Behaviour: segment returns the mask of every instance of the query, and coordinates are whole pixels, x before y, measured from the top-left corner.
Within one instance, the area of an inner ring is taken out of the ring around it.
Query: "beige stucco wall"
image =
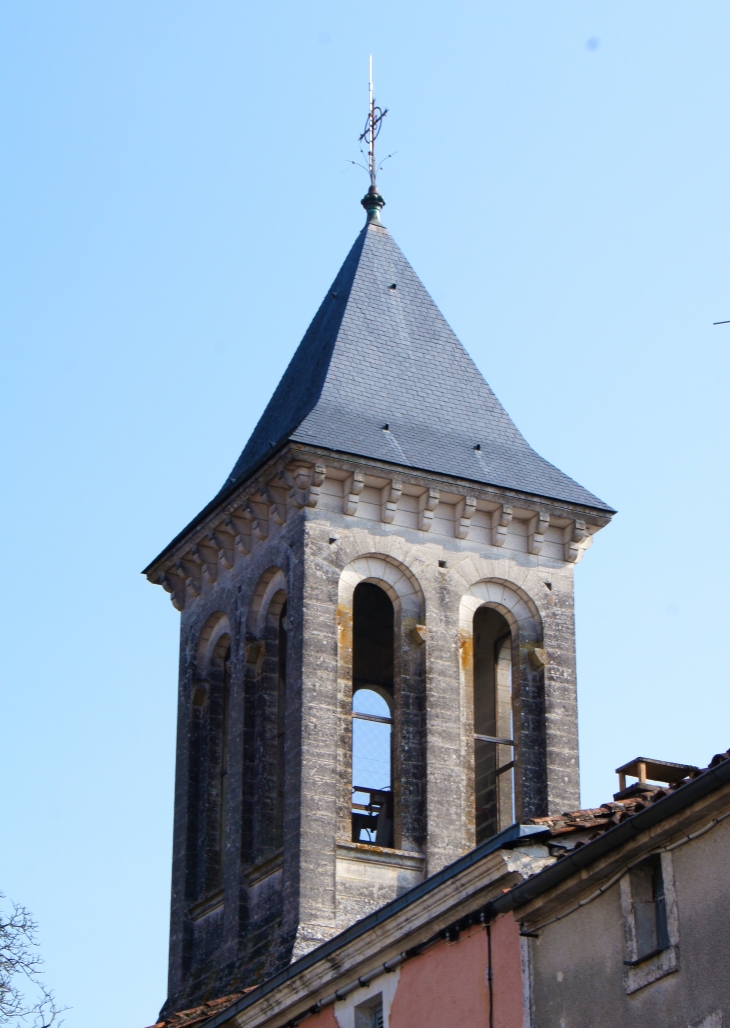
[[[730,817],[699,838],[671,851],[678,918],[678,970],[627,995],[624,980],[626,954],[619,882],[598,899],[538,932],[541,938],[529,940],[533,1018],[532,1028],[705,1028],[730,1024],[730,939],[727,916],[730,909]],[[695,831],[710,819],[696,822]],[[712,1015],[724,1014],[724,1021]]]

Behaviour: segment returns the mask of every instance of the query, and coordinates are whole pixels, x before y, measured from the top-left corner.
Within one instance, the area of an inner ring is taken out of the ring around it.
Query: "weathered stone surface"
[[[564,533],[579,514],[593,533],[608,520],[604,512],[575,509],[438,476],[297,448],[282,454],[148,571],[154,582],[167,576],[173,599],[182,611],[169,994],[166,1013],[258,983],[295,958],[460,856],[475,844],[473,668],[473,617],[484,603],[503,614],[511,631],[516,819],[560,812],[578,805],[578,765],[572,560],[565,560]],[[352,620],[354,590],[360,581],[372,581],[387,592],[395,609],[394,772],[395,848],[386,850],[351,842]],[[243,545],[205,554],[209,573],[196,579],[198,596],[181,588],[176,562],[195,568],[190,554],[197,537],[222,539],[226,517],[240,519],[249,495],[257,494],[293,461],[301,484],[316,466],[324,469],[315,506],[282,500],[274,511],[259,510],[259,535],[252,531]],[[278,642],[285,637],[283,779],[277,787],[277,684],[282,666]],[[396,474],[402,486],[383,522],[383,506],[366,500]],[[438,489],[440,499],[427,532],[417,527],[418,497]],[[490,512],[506,506],[514,513],[494,545]],[[544,539],[539,553],[528,552],[537,507],[543,514]],[[347,514],[356,475],[362,484],[355,514]],[[462,518],[466,496],[475,499],[469,519]],[[286,601],[285,636],[277,627]],[[226,745],[218,738],[227,717]],[[221,697],[228,688],[225,718]],[[225,751],[225,786],[220,772]],[[223,802],[223,827],[216,821]]]

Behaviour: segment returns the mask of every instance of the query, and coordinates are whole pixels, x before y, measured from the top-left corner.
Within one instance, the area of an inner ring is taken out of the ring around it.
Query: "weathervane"
[[[389,110],[378,107],[374,96],[372,67],[372,55],[370,55],[369,68],[369,100],[368,115],[364,131],[359,138],[363,155],[367,162],[367,167],[353,161],[349,162],[365,169],[369,175],[371,184],[368,192],[361,202],[367,213],[368,223],[380,224],[380,211],[385,204],[384,200],[377,190],[376,177],[377,173],[391,154],[389,154],[378,166],[375,154],[375,142],[380,132],[383,120]],[[363,151],[363,144],[367,149]]]
[[[376,105],[373,88],[372,61],[372,55],[370,55],[369,64],[369,97],[368,114],[365,129],[359,138],[360,144],[364,142],[367,147],[368,170],[372,188],[376,189],[376,176],[377,170],[375,156],[375,141],[380,131],[383,119],[388,113],[387,109],[383,110]]]

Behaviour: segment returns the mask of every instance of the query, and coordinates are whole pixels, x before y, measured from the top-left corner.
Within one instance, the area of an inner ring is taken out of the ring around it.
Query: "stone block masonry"
[[[150,580],[164,586],[182,617],[169,989],[166,1013],[257,984],[312,948],[462,855],[475,845],[474,614],[484,606],[499,612],[509,627],[512,655],[513,809],[499,815],[509,823],[578,806],[578,764],[572,571],[596,533],[611,517],[605,510],[546,498],[290,443],[182,535],[147,571]],[[352,840],[351,804],[353,596],[360,582],[376,583],[390,597],[394,612],[393,770],[393,847]]]

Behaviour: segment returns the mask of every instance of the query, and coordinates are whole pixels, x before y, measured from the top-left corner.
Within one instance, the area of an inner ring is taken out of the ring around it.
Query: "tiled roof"
[[[588,808],[551,816],[528,819],[523,823],[543,826],[550,831],[551,838],[559,839],[580,833],[591,832],[588,836],[575,843],[575,848],[593,840],[606,831],[669,795],[730,757],[730,750],[713,757],[707,768],[693,770],[687,777],[672,784],[661,787],[645,786],[642,792],[629,798],[606,803],[597,808]]]
[[[244,480],[288,440],[524,492],[610,511],[607,505],[537,454],[526,442],[455,335],[386,228],[370,224],[362,230],[314,318],[222,491]]]
[[[149,1028],[192,1028],[196,1025],[201,1024],[218,1012],[231,1004],[245,994],[252,991],[254,986],[241,991],[213,1000],[208,1001],[200,1005],[190,1009],[174,1013],[167,1018],[158,1022]]]
[[[527,819],[524,823],[543,826],[550,831],[552,838],[594,829],[598,832],[603,831],[624,820],[645,807],[647,803],[638,798],[632,798],[628,800],[606,803],[597,808],[588,808],[552,816]]]

